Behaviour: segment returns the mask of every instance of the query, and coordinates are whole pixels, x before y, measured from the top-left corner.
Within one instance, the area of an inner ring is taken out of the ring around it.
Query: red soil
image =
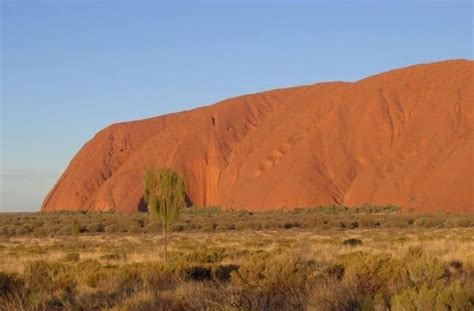
[[[387,72],[352,83],[335,82],[275,90],[228,99],[210,106],[144,120],[115,124],[101,131],[80,150],[44,201],[42,210],[108,210],[137,211],[142,197],[144,167],[165,166],[174,168],[186,177],[190,201],[197,206],[220,206],[237,209],[262,210],[333,204],[352,206],[363,204],[393,204],[422,211],[474,212],[473,163],[473,61],[455,60],[414,66]]]

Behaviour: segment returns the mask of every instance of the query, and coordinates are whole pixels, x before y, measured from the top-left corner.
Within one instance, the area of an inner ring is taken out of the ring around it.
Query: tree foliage
[[[159,218],[166,229],[169,229],[170,226],[175,223],[178,218],[180,210],[185,205],[185,185],[184,178],[171,169],[166,168],[154,169],[152,168],[145,171],[145,185],[144,198],[148,208],[148,212],[154,217]]]

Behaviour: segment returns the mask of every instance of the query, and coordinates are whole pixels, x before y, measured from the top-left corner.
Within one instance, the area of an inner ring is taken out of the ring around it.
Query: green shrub
[[[357,221],[360,227],[363,228],[375,228],[381,225],[378,217],[373,215],[360,215],[362,216],[358,216],[358,220]]]
[[[142,274],[141,276],[143,280],[145,288],[151,291],[158,291],[167,289],[173,287],[178,281],[178,277],[174,274],[174,270],[168,265],[164,265],[155,263],[151,263],[146,265],[142,270]]]
[[[149,292],[143,292],[134,292],[131,296],[126,298],[122,301],[115,307],[110,311],[125,311],[129,310],[138,311],[143,311],[158,310],[160,309],[156,304],[157,301],[153,293]]]
[[[378,311],[388,311],[389,307],[382,294],[379,293],[372,297],[371,295],[366,296],[363,300],[360,305],[359,310],[366,311],[364,310],[371,311],[373,310]]]
[[[71,230],[71,234],[75,236],[79,235],[81,232],[81,226],[78,220],[76,219],[75,219],[72,225]]]
[[[340,259],[345,268],[344,275],[342,281],[346,284],[348,288],[351,288],[360,303],[367,295],[373,295],[377,293],[384,283],[388,283],[387,277],[391,277],[392,269],[390,269],[393,264],[391,255],[386,254],[368,255],[360,252],[345,255]]]
[[[99,223],[94,223],[86,225],[86,231],[90,233],[95,233],[104,232],[105,230],[105,228],[103,224]]]
[[[266,230],[274,230],[278,228],[279,228],[279,223],[276,221],[267,220],[262,223],[262,228]],[[236,224],[236,229],[238,229],[237,225]],[[243,228],[243,225],[242,226]]]
[[[434,288],[423,287],[418,290],[415,288],[409,288],[400,293],[393,296],[391,306],[392,304],[392,310],[396,311],[417,310],[471,310],[474,306],[470,300],[469,294],[466,290],[462,288],[458,282],[454,282],[438,291]]]
[[[8,237],[14,236],[16,233],[16,228],[13,226],[6,225],[8,226],[4,226],[0,229],[0,233],[5,236]]]
[[[414,221],[414,225],[417,227],[427,228],[438,227],[442,224],[442,221],[441,220],[430,217],[422,217],[420,218],[419,218]]]
[[[138,288],[140,288],[144,285],[144,281],[142,275],[143,264],[127,264],[122,266],[118,269],[113,270],[112,275],[112,280],[111,284],[115,291],[122,292],[130,292]]]
[[[472,218],[467,216],[465,217],[450,217],[444,222],[444,226],[449,227],[469,227],[474,226],[474,222]]]
[[[47,232],[44,228],[40,227],[36,227],[33,231],[33,235],[36,237],[45,237],[47,236]]]
[[[49,236],[59,235],[58,234],[58,233],[61,229],[62,231],[63,225],[61,224],[53,224],[51,225],[47,225],[45,229],[46,229],[48,237]]]
[[[426,286],[431,287],[438,285],[442,285],[447,277],[447,272],[444,265],[440,261],[435,258],[427,257],[422,257],[418,259],[408,260],[407,259],[406,264],[407,270],[410,280],[418,287]]]
[[[419,291],[414,288],[410,288],[406,289],[400,294],[396,295],[392,298],[392,310],[397,311],[407,311],[411,310],[415,311],[420,310],[434,310],[436,296],[436,292],[434,290],[424,287],[419,290]]]
[[[30,225],[32,229],[33,230],[37,228],[43,227],[45,223],[45,221],[38,219],[34,219],[30,224]]]
[[[185,227],[183,226],[185,225],[177,223],[172,225],[171,224],[170,231],[173,232],[179,232],[183,231]]]
[[[381,225],[382,228],[406,228],[410,226],[409,219],[397,218],[395,219],[391,219],[384,222]]]
[[[221,230],[225,231],[230,230],[234,230],[236,229],[236,225],[233,223],[225,223],[218,225],[218,229]]]
[[[86,285],[92,288],[102,288],[107,281],[110,276],[109,275],[106,271],[98,271],[95,273],[91,274],[87,274],[84,281]]]
[[[25,226],[18,226],[15,231],[15,235],[26,235],[30,233],[31,232],[29,227]]]
[[[361,310],[356,291],[353,287],[353,284],[349,284],[332,277],[325,277],[318,279],[318,282],[313,283],[311,287],[312,290],[309,295],[308,310]]]
[[[437,296],[436,303],[437,309],[442,310],[474,310],[474,293],[472,290],[470,291],[462,286],[459,281],[455,281],[447,286],[440,290]]]
[[[231,283],[236,286],[242,289],[237,297],[238,303],[243,309],[270,310],[285,309],[303,309],[306,301],[307,283],[312,278],[312,272],[314,268],[311,263],[303,261],[302,259],[284,254],[276,255],[268,254],[255,255],[242,264],[237,271],[231,272]]]
[[[70,226],[60,226],[62,227],[58,229],[55,234],[61,236],[68,236],[72,234],[72,232]]]
[[[207,224],[202,224],[200,227],[201,231],[207,232],[211,232],[215,231],[216,227],[217,229],[217,224],[213,223],[205,223]]]
[[[123,227],[117,224],[113,224],[106,226],[104,230],[107,233],[121,233],[126,231]]]
[[[395,213],[400,211],[401,209],[400,207],[393,205],[380,206],[374,205],[367,204],[357,207],[353,209],[358,213]]]
[[[145,231],[143,232],[152,233],[161,233],[162,229],[160,224],[156,222],[152,221],[145,225],[143,229]]]
[[[43,261],[34,261],[27,265],[24,272],[24,278],[26,287],[34,292],[40,293],[44,292],[51,293],[57,290],[72,290],[77,284],[77,283],[69,267],[63,264],[57,263],[50,263]]]
[[[131,234],[135,234],[140,233],[142,232],[142,228],[139,224],[138,225],[135,221],[132,225],[128,226],[127,231],[127,233]]]

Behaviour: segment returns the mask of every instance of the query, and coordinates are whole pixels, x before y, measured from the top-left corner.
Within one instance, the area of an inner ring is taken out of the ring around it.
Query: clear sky
[[[42,200],[76,152],[100,129],[114,122],[148,117],[209,104],[228,97],[275,88],[333,80],[355,81],[368,75],[411,64],[456,58],[472,59],[472,22],[473,10],[471,1],[403,1],[303,2],[287,1],[233,2],[229,1],[181,2],[177,3],[153,1],[9,1],[1,0],[1,211],[34,211],[39,209]]]

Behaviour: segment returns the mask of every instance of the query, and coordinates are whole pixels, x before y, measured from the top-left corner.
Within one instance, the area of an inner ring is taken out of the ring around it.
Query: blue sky
[[[264,1],[256,2],[208,1],[204,2],[114,1],[1,1],[1,211],[34,211],[39,209],[43,198],[80,147],[100,129],[114,122],[148,117],[209,104],[228,97],[275,88],[333,80],[355,81],[368,75],[411,64],[456,58],[472,59],[472,5],[470,1],[400,1],[396,2],[368,1],[324,2]]]

